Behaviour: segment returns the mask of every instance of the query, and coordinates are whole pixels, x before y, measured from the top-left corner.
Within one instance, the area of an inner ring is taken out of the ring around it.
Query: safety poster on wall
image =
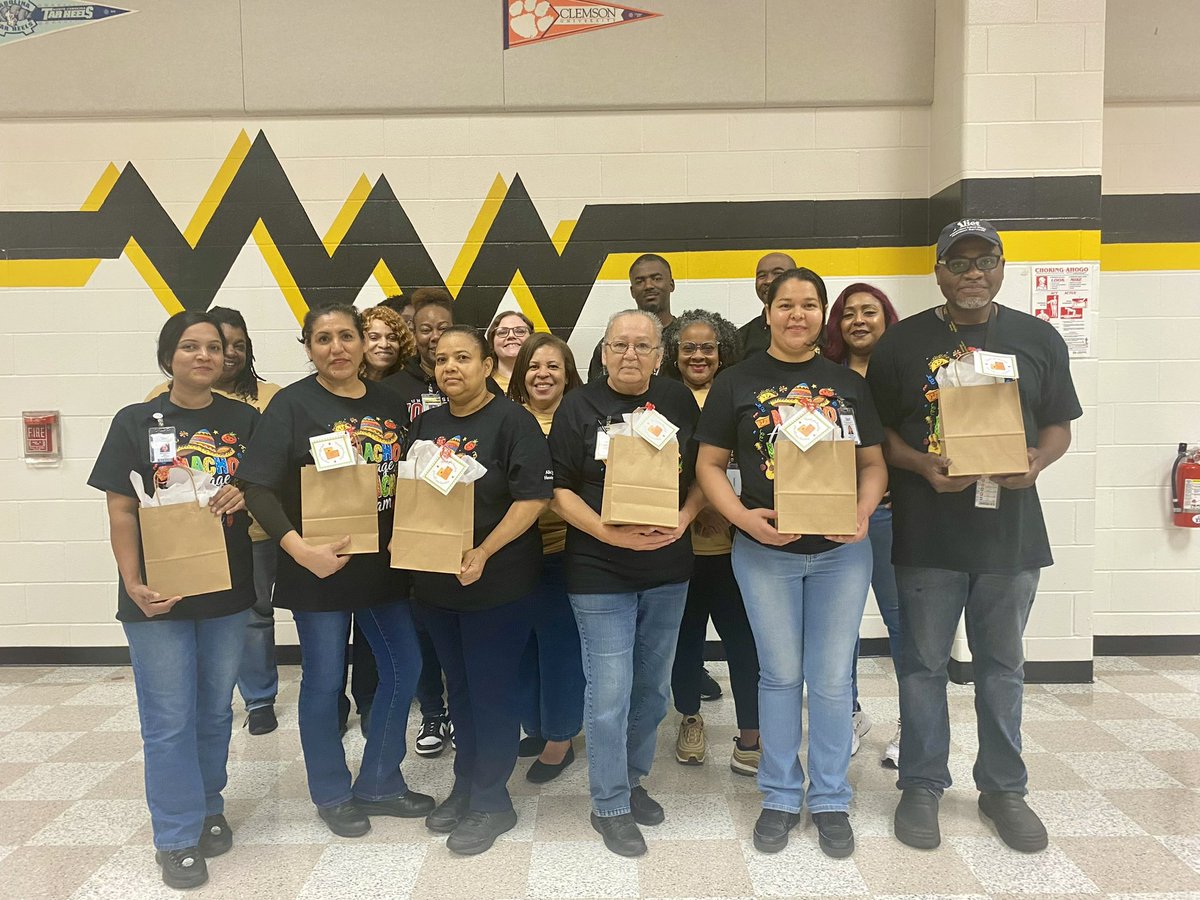
[[[1096,264],[1081,263],[1064,265],[1033,265],[1031,274],[1032,310],[1034,315],[1048,322],[1056,328],[1066,343],[1071,357],[1086,357],[1091,355],[1094,336],[1097,272]]]

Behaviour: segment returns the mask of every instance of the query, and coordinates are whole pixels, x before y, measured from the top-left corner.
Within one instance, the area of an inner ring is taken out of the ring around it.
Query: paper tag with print
[[[345,431],[339,431],[310,438],[310,451],[318,472],[356,464],[356,456],[352,439],[350,433]]]
[[[853,441],[857,445],[861,445],[861,439],[857,429],[855,414],[841,412],[839,415],[839,422],[841,426],[841,440]]]
[[[834,430],[834,425],[824,416],[812,410],[807,410],[801,414],[792,416],[779,427],[784,436],[802,450],[806,451],[819,441],[828,438]]]
[[[444,453],[436,456],[428,463],[420,475],[421,479],[445,495],[460,481],[467,472],[469,467],[463,458],[453,453]]]
[[[174,461],[177,451],[177,436],[175,427],[156,427],[149,429],[149,437],[150,459],[153,464],[166,464]]]
[[[1011,354],[994,353],[983,350],[977,350],[974,354],[974,368],[977,373],[1000,379],[1018,379],[1016,356]]]
[[[638,416],[633,426],[634,433],[641,437],[660,451],[675,435],[679,429],[664,416],[656,410],[648,409]]]
[[[977,481],[975,487],[975,507],[983,509],[997,509],[999,501],[999,485],[988,477],[984,476]]]

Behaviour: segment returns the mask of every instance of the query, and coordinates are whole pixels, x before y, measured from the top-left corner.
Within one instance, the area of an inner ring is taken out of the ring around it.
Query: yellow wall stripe
[[[551,240],[557,251],[561,255],[567,244],[577,224],[577,220],[561,220],[554,230]]]
[[[329,229],[323,240],[323,244],[327,252],[331,257],[344,238],[368,197],[371,189],[371,184],[363,173],[355,184]]]
[[[387,298],[404,294],[398,282],[398,281],[384,261],[380,260],[375,267],[372,274],[381,289]]]
[[[1200,270],[1200,243],[1192,242],[1172,243],[1124,243],[1102,244],[1099,255],[1102,269],[1106,271],[1187,270]]]
[[[532,322],[536,331],[550,332],[550,328],[543,315],[531,291],[519,269],[515,274],[510,286],[521,310]]]
[[[297,321],[301,323],[308,310],[308,306],[295,280],[278,250],[270,234],[260,219],[252,230],[253,237]]]
[[[139,244],[131,237],[124,249],[124,253],[156,296],[162,305],[171,316],[183,310],[183,306],[173,292]]]
[[[99,263],[100,259],[60,260],[0,260],[0,287],[15,288],[31,288],[54,287],[74,288],[86,286]]]
[[[205,195],[194,212],[191,220],[182,234],[193,249],[211,220],[228,188],[243,162],[251,147],[251,142],[246,132],[241,130],[225,160],[219,169]]]
[[[483,241],[495,220],[507,190],[507,186],[501,175],[497,174],[474,222],[446,281],[446,286],[451,295],[456,297],[465,282],[470,269],[478,255]]]

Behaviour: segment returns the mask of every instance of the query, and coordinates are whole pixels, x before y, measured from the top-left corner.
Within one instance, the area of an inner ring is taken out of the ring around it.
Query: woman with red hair
[[[884,331],[900,319],[887,294],[875,286],[864,283],[853,283],[843,290],[831,306],[826,326],[824,355],[832,361],[846,365],[865,377],[871,354]],[[872,586],[880,613],[887,628],[892,659],[896,663],[901,645],[898,594],[891,558],[892,534],[892,513],[890,495],[886,494],[870,519],[868,535],[873,553]],[[857,678],[858,648],[856,644],[853,686],[854,731],[852,754],[857,752],[861,737],[871,726],[870,720],[859,704]],[[900,724],[898,720],[896,733],[886,747],[882,762],[884,766],[898,767],[900,735]]]

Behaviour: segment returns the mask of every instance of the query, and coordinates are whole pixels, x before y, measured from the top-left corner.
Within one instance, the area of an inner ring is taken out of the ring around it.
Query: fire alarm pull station
[[[28,465],[37,467],[56,466],[60,465],[62,459],[61,444],[60,415],[57,410],[45,411],[26,411],[22,413],[23,429],[24,459]]]

